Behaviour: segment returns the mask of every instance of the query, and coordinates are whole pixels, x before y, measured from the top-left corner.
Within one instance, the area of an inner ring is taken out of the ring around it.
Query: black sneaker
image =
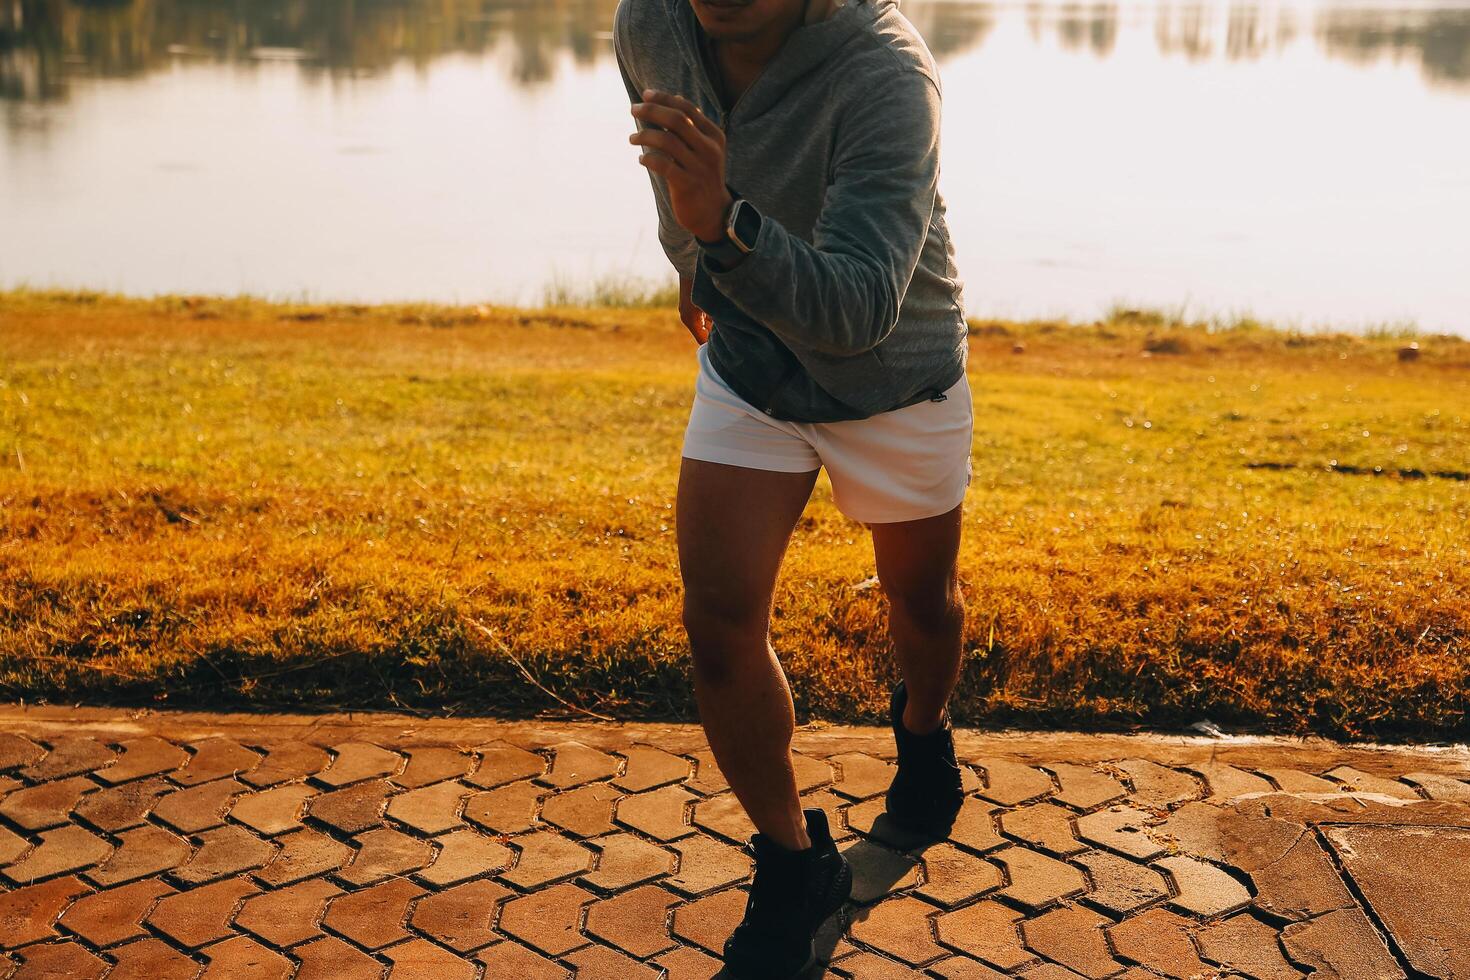
[[[833,842],[824,810],[814,808],[803,810],[812,846],[804,851],[789,851],[758,832],[752,837],[751,848],[755,857],[755,868],[744,917],[724,946],[724,962],[734,976],[751,980],[795,980],[816,963],[815,935],[828,917],[845,903],[850,894],[852,875],[850,867]]]
[[[952,730],[947,713],[940,729],[925,735],[914,735],[903,726],[902,717],[907,700],[905,685],[900,681],[893,692],[890,705],[890,718],[897,746],[898,770],[887,792],[886,813],[897,826],[909,832],[936,839],[947,838],[963,802],[964,791],[961,771],[956,759]]]

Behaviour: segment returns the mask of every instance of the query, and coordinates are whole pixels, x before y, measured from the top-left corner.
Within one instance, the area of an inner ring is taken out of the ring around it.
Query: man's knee
[[[936,582],[900,586],[884,584],[884,590],[893,612],[902,616],[917,628],[926,632],[939,632],[963,621],[964,613],[963,595],[956,580],[952,579],[947,582]]]
[[[746,658],[756,654],[765,655],[768,622],[768,603],[756,597],[746,597],[724,593],[714,594],[686,591],[683,600],[682,621],[689,638],[692,660],[698,679],[706,684],[718,685],[724,683]]]

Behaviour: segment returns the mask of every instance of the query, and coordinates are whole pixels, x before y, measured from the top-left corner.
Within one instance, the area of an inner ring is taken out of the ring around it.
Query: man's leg
[[[794,729],[794,709],[786,678],[769,643],[769,614],[777,575],[792,529],[807,503],[818,472],[781,473],[682,458],[676,506],[677,539],[684,590],[683,621],[691,643],[696,697],[702,722],[713,754],[736,796],[759,831],[787,849],[799,850],[810,846],[796,788],[790,745]]]
[[[943,515],[912,521],[871,525],[879,580],[890,603],[890,630],[908,698],[902,718],[904,727],[916,734],[925,734],[939,728],[946,705],[958,679],[963,645],[964,607],[957,571],[961,526],[961,506]]]

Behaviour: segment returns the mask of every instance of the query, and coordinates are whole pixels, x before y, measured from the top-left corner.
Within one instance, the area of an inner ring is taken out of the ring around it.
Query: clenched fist
[[[645,127],[629,136],[629,142],[646,148],[639,156],[639,163],[667,180],[670,204],[679,224],[697,238],[710,242],[723,238],[725,217],[733,201],[725,180],[726,149],[724,132],[690,101],[684,97],[646,88],[641,94],[646,101],[632,105],[629,110]]]

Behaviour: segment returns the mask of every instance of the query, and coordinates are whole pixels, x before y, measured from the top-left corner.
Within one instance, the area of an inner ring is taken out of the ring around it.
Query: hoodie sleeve
[[[701,252],[701,264],[716,287],[744,312],[785,341],[836,356],[856,355],[877,346],[892,331],[927,237],[934,206],[939,166],[940,94],[935,82],[922,72],[903,70],[878,82],[848,106],[836,129],[831,179],[810,242],[792,234],[765,212],[754,249],[732,268],[722,269]]]
[[[677,223],[670,201],[666,179],[648,169],[654,194],[659,226],[658,231],[660,242],[668,259],[681,276],[693,279],[698,257],[698,244],[693,235]],[[643,87],[634,80],[626,52],[632,47],[626,20],[631,16],[631,0],[621,0],[614,14],[613,41],[616,61],[631,103],[643,102],[641,92]],[[639,129],[643,129],[643,123],[629,116]]]

